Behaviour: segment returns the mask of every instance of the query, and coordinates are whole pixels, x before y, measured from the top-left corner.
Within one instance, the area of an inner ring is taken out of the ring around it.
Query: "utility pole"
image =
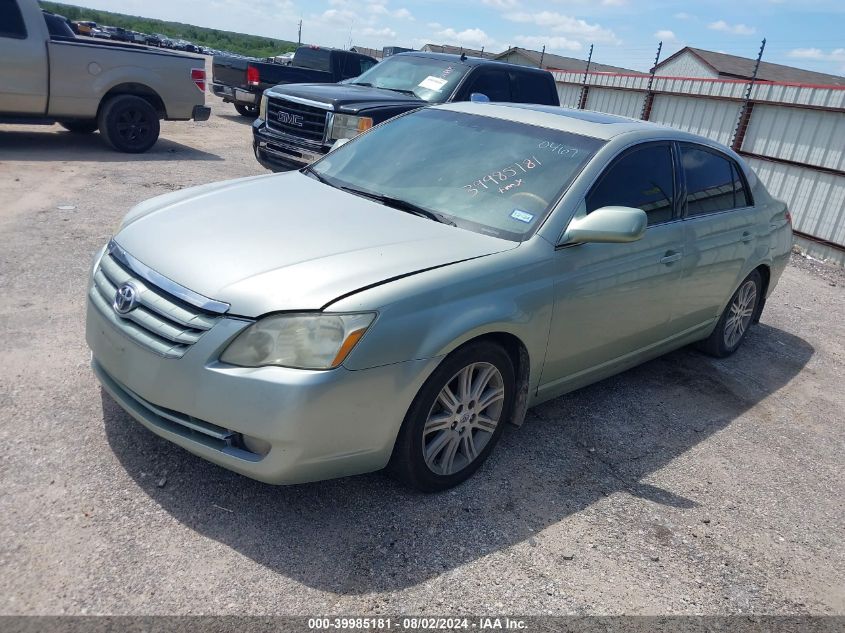
[[[582,85],[581,94],[579,100],[578,108],[584,110],[586,105],[588,90],[587,81],[594,45],[591,44],[588,55]]]
[[[658,47],[653,67],[652,67],[641,114],[641,120],[649,120],[654,98],[654,94],[652,91],[653,83],[662,48],[662,41],[660,41]]]
[[[302,20],[299,21],[298,32],[298,46],[301,46],[301,42],[302,24]]]
[[[543,46],[539,63],[538,68],[542,69],[543,67],[544,56],[546,47],[544,44]]]
[[[746,91],[733,137],[731,147],[735,151],[740,152],[744,138],[750,119],[754,104],[751,100],[752,89],[757,77],[760,63],[762,58],[766,43],[765,37],[762,41],[755,64],[751,79],[747,86]]]

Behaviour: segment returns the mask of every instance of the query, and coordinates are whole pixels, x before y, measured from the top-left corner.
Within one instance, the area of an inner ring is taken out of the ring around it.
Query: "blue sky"
[[[342,48],[350,43],[380,48],[386,45],[419,47],[428,42],[452,44],[497,51],[516,45],[538,50],[545,44],[548,51],[583,59],[591,43],[595,45],[594,61],[645,71],[652,63],[658,40],[664,41],[663,58],[687,45],[754,58],[762,38],[767,37],[765,60],[834,74],[845,75],[845,0],[700,0],[694,3],[663,0],[177,0],[69,0],[84,6],[286,39],[296,41],[298,20],[303,19],[303,41]]]

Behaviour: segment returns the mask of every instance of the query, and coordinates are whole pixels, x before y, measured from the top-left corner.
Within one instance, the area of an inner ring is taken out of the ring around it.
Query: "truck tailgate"
[[[213,82],[225,85],[246,88],[246,70],[249,60],[245,59],[222,56],[214,56],[213,63]]]

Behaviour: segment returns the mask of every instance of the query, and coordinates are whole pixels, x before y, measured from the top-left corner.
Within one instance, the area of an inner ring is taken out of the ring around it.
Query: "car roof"
[[[487,103],[457,102],[435,106],[436,108],[509,120],[559,130],[606,140],[625,133],[642,131],[675,138],[697,138],[673,128],[631,118],[597,112],[556,106],[508,103]]]
[[[419,57],[454,62],[458,62],[468,66],[477,66],[484,65],[496,67],[513,68],[520,70],[522,72],[528,72],[548,74],[547,70],[485,58],[454,54],[423,51],[406,51],[408,52],[397,53],[389,57]]]

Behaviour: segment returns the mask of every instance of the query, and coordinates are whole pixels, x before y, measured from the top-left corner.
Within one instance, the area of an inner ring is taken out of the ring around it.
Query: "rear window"
[[[0,37],[20,39],[26,38],[27,33],[21,12],[16,0],[0,0]]]
[[[327,72],[331,71],[330,62],[331,51],[326,49],[302,47],[296,50],[293,60],[293,65],[298,67]]]
[[[552,92],[554,88],[552,83],[547,76],[537,73],[515,73],[514,80],[513,101],[517,103],[522,103],[545,104],[555,103]]]
[[[703,148],[684,145],[681,149],[681,160],[685,174],[687,186],[687,216],[696,216],[749,206],[746,188],[733,161],[724,156]]]

